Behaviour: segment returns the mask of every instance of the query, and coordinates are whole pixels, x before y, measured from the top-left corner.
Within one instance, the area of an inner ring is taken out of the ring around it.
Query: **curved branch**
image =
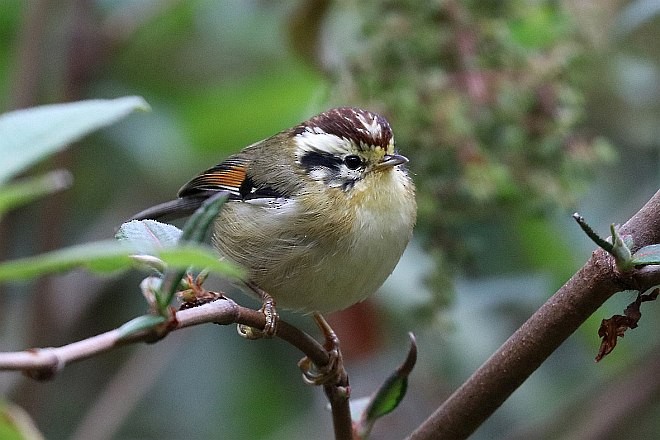
[[[126,336],[120,327],[89,338],[59,347],[35,348],[17,352],[8,352],[0,353],[0,371],[16,370],[24,372],[27,376],[39,380],[46,380],[53,377],[69,363],[82,360],[126,344],[138,342],[155,342],[165,336],[155,329],[149,329]],[[265,317],[262,312],[243,307],[228,298],[224,297],[217,300],[195,307],[175,312],[171,322],[175,325],[164,330],[168,332],[206,323],[214,323],[222,325],[241,324],[260,329],[265,327]],[[335,384],[324,384],[324,390],[331,407],[335,432],[337,440],[351,440],[352,430],[347,384],[342,382]],[[278,320],[276,336],[296,347],[321,369],[329,364],[330,358],[326,349],[308,334],[282,320]]]
[[[148,330],[135,333],[127,337],[118,329],[114,329],[92,337],[59,347],[35,348],[17,352],[8,352],[0,353],[0,371],[16,370],[23,371],[31,377],[42,380],[51,378],[69,363],[82,360],[130,343],[154,341],[153,331]],[[224,298],[200,306],[175,312],[175,330],[205,323],[214,323],[224,325],[236,323],[262,328],[265,322],[264,316],[261,312],[242,307],[230,299]],[[320,367],[327,365],[329,358],[324,348],[308,334],[283,321],[279,321],[277,336],[295,346]]]
[[[408,439],[464,439],[474,432],[568,337],[614,293],[628,288],[631,281],[638,282],[637,288],[643,288],[642,281],[649,288],[660,283],[656,271],[645,271],[639,280],[634,278],[635,270],[628,274],[621,274],[616,271],[612,258],[600,249],[595,251],[585,265],[531,317],[458,389],[424,422],[410,435]],[[635,244],[633,251],[641,247],[660,242],[660,190],[618,232],[633,236]]]

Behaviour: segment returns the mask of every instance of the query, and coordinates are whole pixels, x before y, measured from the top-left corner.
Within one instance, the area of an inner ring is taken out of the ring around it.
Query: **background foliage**
[[[333,318],[347,353],[354,396],[369,394],[405,353],[407,330],[417,333],[421,357],[402,407],[375,426],[374,438],[398,438],[410,431],[585,260],[592,247],[572,223],[569,214],[577,209],[604,234],[609,222],[622,222],[658,188],[659,59],[657,2],[459,1],[267,1],[5,0],[0,7],[0,107],[4,110],[79,99],[141,95],[153,106],[150,113],[136,114],[39,165],[37,172],[66,167],[75,178],[71,189],[7,214],[0,224],[0,259],[6,260],[95,239],[109,239],[125,218],[149,205],[169,199],[188,178],[234,152],[332,105],[362,105],[381,112],[391,120],[400,150],[409,156],[419,192],[420,220],[415,241],[394,275],[375,300]],[[24,407],[47,438],[308,438],[328,435],[330,424],[321,393],[301,385],[295,363],[298,353],[278,342],[248,344],[229,330],[206,326],[172,335],[156,345],[128,348],[69,367],[51,383],[33,383],[13,374],[0,375],[0,389],[7,400]],[[601,364],[594,364],[599,320],[621,310],[630,297],[616,298],[545,364],[477,434],[474,438],[584,438],[611,419],[609,410],[623,415],[613,427],[631,437],[657,437],[657,398],[640,400],[635,386],[607,400],[607,392],[659,362],[654,335],[659,322],[651,304],[637,329]],[[145,310],[136,275],[101,277],[78,271],[25,284],[0,285],[0,346],[4,350],[63,344],[117,326]],[[646,375],[645,388],[658,390],[657,375]],[[305,318],[286,316],[308,327]]]

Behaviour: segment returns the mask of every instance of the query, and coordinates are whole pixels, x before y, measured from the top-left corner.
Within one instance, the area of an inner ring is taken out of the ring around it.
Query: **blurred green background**
[[[600,232],[629,218],[658,189],[660,132],[660,1],[357,1],[66,0],[4,0],[0,6],[0,107],[3,111],[56,102],[140,94],[152,105],[152,112],[134,114],[114,126],[80,142],[39,168],[67,167],[76,178],[71,189],[5,216],[0,224],[0,259],[5,260],[110,236],[124,220],[145,207],[170,199],[188,178],[246,146],[335,105],[359,105],[385,114],[392,124],[399,149],[408,156],[418,190],[419,222],[414,240],[392,277],[374,298],[332,318],[344,346],[354,397],[368,396],[405,356],[408,330],[418,335],[420,357],[403,405],[376,425],[372,438],[399,439],[416,427],[588,258],[593,246],[569,218],[576,209]],[[69,366],[51,382],[37,383],[13,373],[0,374],[0,388],[4,399],[24,407],[47,438],[106,439],[285,439],[330,438],[331,426],[322,391],[302,385],[295,363],[301,355],[280,341],[244,341],[230,328],[207,325],[173,334],[156,344],[128,347]],[[600,320],[621,312],[634,296],[623,292],[612,299],[541,367],[473,437],[477,438],[622,438],[658,438],[660,348],[653,337],[660,329],[656,304],[644,304],[640,327],[628,333],[609,357],[595,365]],[[0,348],[4,351],[63,344],[117,327],[146,309],[138,287],[141,273],[100,277],[79,271],[29,283],[0,285]],[[310,319],[283,313],[285,318],[314,333]],[[257,305],[241,294],[233,295],[240,303]],[[210,285],[229,288],[219,279]]]

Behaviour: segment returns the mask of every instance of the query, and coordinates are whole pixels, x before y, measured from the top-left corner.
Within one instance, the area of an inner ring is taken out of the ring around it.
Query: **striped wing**
[[[207,196],[211,193],[219,191],[225,191],[229,192],[231,200],[240,200],[269,199],[285,197],[287,196],[280,191],[276,190],[273,186],[266,184],[256,184],[254,180],[251,176],[248,169],[248,160],[239,156],[233,156],[221,163],[205,171],[190,181],[179,190],[178,196],[181,198],[193,197],[206,194]]]
[[[197,195],[201,193],[223,191],[229,191],[231,199],[243,199],[242,191],[244,193],[246,183],[250,180],[247,176],[247,160],[239,157],[231,157],[223,162],[203,172],[194,178],[181,188],[178,193],[178,197],[185,197]]]

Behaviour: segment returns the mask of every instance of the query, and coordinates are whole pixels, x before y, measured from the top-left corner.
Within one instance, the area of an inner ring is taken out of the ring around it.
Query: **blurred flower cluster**
[[[411,168],[418,186],[419,220],[426,243],[444,258],[462,265],[472,253],[468,246],[470,229],[480,224],[506,220],[512,215],[536,214],[557,207],[570,207],[582,191],[598,166],[614,159],[615,153],[607,141],[580,130],[584,121],[581,67],[590,47],[588,40],[580,34],[559,2],[547,1],[525,2],[510,0],[497,2],[459,1],[369,1],[360,2],[363,38],[355,50],[337,65],[336,100],[361,104],[386,114],[395,129],[398,146],[411,158]]]

